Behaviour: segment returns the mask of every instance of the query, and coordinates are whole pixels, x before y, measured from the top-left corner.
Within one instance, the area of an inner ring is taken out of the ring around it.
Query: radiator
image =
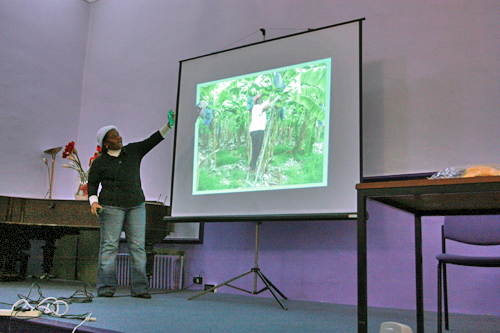
[[[177,290],[182,289],[183,274],[184,268],[184,258],[180,255],[166,255],[158,254],[154,256],[153,274],[150,279],[150,288]],[[117,255],[116,265],[117,267],[117,275],[118,285],[129,285],[130,279],[130,274],[129,255],[125,253],[121,253]]]

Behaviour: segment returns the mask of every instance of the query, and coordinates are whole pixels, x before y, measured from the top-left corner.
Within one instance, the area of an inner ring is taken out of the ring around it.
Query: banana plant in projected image
[[[199,114],[196,124],[195,135],[193,183],[193,194],[254,191],[259,190],[327,186],[329,121],[331,70],[331,58],[315,61],[217,81],[198,84],[197,89],[196,110]],[[263,106],[269,107],[260,114],[262,124],[260,151],[257,147],[252,147],[251,123],[255,120],[257,110],[263,111]],[[252,164],[252,153],[255,159]]]

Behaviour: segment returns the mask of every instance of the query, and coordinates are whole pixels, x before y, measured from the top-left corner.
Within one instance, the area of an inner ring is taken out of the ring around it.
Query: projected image
[[[193,177],[193,194],[204,194],[297,188],[327,186],[329,115],[330,105],[331,59],[325,59],[271,70],[197,85],[197,97],[193,112],[199,112],[195,127],[195,137]]]

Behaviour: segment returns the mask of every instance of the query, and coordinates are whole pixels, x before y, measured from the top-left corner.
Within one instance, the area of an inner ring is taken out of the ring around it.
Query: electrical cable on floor
[[[87,283],[84,287],[84,290],[77,290],[74,294],[67,298],[60,298],[58,299],[64,300],[69,303],[87,303],[92,302],[93,297],[94,297],[92,293],[88,291],[87,290]]]
[[[29,291],[27,296],[24,296],[20,294],[18,294],[18,296],[20,299],[24,299],[28,300],[32,303],[34,303],[38,302],[45,297],[42,296],[42,294],[41,289],[39,285],[35,283],[32,283]],[[36,300],[32,300],[29,298],[35,286],[37,287],[39,296],[39,299],[35,301]]]
[[[12,307],[12,311],[35,311],[37,310],[44,314],[52,315],[57,317],[61,317],[65,315],[69,309],[69,305],[65,301],[59,300],[53,297],[47,297],[36,304],[36,306],[31,305],[29,301],[25,299],[21,299],[14,303]],[[22,309],[17,310],[19,306]]]
[[[85,316],[85,319],[73,329],[72,333],[76,332],[77,328],[84,324],[86,321],[90,321],[92,317],[91,318],[92,314],[91,312],[86,318]]]
[[[61,297],[57,299],[64,301],[69,304],[73,303],[85,303],[92,302],[93,296],[92,292],[87,291],[88,284],[84,284],[84,290],[77,290],[74,294],[69,297]],[[18,294],[18,298],[23,298],[27,300],[31,303],[35,303],[39,302],[45,298],[42,293],[41,289],[39,285],[35,283],[33,283],[27,296],[25,296]],[[35,286],[36,285],[39,296],[38,300],[32,300],[29,298]]]
[[[92,302],[93,295],[87,289],[87,285],[84,286],[84,290],[77,290],[74,294],[67,298],[44,297],[41,289],[39,285],[34,282],[31,286],[27,296],[18,294],[19,300],[13,304],[8,312],[9,312],[11,318],[22,319],[31,319],[40,317],[42,315],[46,315],[60,318],[82,320],[82,322],[74,328],[73,332],[84,323],[88,321],[95,321],[97,318],[92,317],[92,313],[78,314],[68,314],[69,306],[72,302],[81,303]],[[37,288],[38,294],[39,296],[37,300],[31,299],[30,297],[35,287]],[[9,333],[10,331],[10,322],[9,324]]]

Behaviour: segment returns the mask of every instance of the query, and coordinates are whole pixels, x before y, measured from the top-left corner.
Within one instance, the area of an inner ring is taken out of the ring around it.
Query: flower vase
[[[87,183],[87,181],[82,181],[82,180],[78,178],[76,183],[75,186],[75,199],[78,200],[88,200]]]

